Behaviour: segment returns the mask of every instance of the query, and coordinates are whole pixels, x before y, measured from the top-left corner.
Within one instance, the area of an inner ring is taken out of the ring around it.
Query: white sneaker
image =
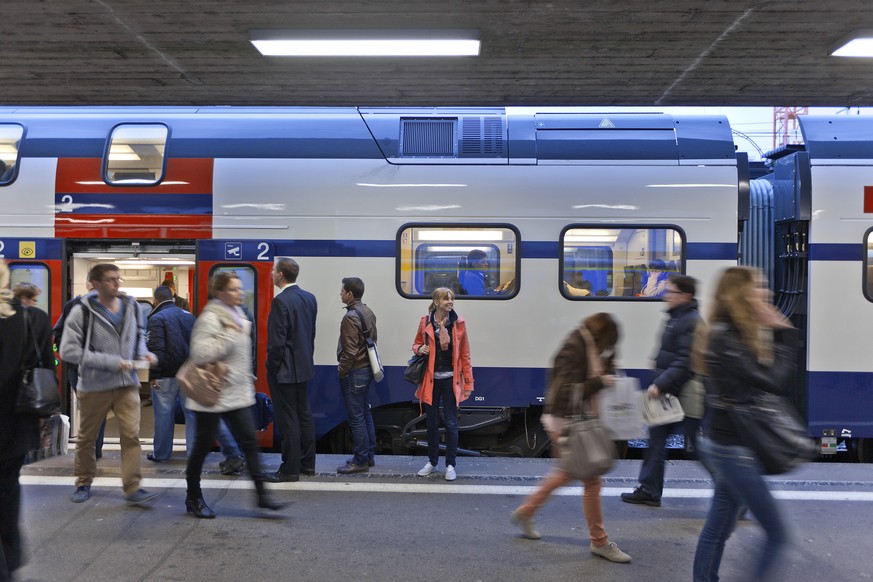
[[[449,464],[446,468],[445,476],[445,480],[450,481],[454,481],[457,477],[455,467]]]
[[[429,462],[422,468],[422,469],[418,471],[417,475],[424,477],[429,475],[435,471],[436,467]]]
[[[631,562],[631,557],[619,549],[617,545],[613,542],[609,542],[608,544],[602,547],[598,548],[593,545],[590,546],[591,553],[602,557],[610,561],[620,563],[627,563]]]

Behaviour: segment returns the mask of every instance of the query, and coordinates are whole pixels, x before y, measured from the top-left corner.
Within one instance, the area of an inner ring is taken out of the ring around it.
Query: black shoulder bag
[[[55,371],[49,368],[45,368],[42,360],[41,353],[35,335],[31,330],[26,308],[22,308],[25,325],[25,335],[30,335],[37,358],[37,366],[32,368],[24,368],[22,372],[18,395],[16,402],[16,413],[24,415],[34,415],[42,417],[49,417],[60,408],[60,402],[57,377]]]

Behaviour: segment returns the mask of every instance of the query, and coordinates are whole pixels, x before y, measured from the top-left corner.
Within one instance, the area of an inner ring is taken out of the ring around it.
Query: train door
[[[25,239],[1,238],[0,243],[0,258],[6,261],[10,271],[10,284],[14,290],[18,285],[19,289],[29,288],[28,295],[33,291],[37,291],[35,307],[47,313],[53,325],[60,315],[63,305],[63,241],[56,239],[35,238]]]
[[[269,394],[264,366],[267,343],[267,321],[270,304],[274,295],[274,286],[271,273],[274,265],[274,243],[264,241],[197,240],[196,275],[196,303],[198,313],[209,300],[209,279],[215,273],[221,271],[233,271],[242,281],[245,292],[244,305],[253,322],[254,367],[256,378],[255,386],[258,392]],[[271,424],[266,430],[259,433],[259,444],[263,447],[272,447],[274,443],[273,428]]]

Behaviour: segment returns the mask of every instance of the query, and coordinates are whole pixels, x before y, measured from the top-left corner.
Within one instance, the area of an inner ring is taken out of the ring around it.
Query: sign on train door
[[[269,394],[264,366],[267,342],[267,320],[270,306],[274,293],[272,274],[274,255],[274,243],[267,241],[235,240],[211,240],[197,240],[196,277],[196,284],[194,312],[198,315],[209,300],[209,284],[211,276],[216,272],[227,271],[235,273],[242,282],[245,293],[244,306],[253,322],[253,336],[252,340],[256,391]],[[273,424],[264,431],[259,434],[259,444],[263,447],[273,447]]]
[[[0,243],[0,259],[5,260],[10,270],[10,283],[13,289],[19,284],[31,284],[39,290],[36,300],[35,307],[47,313],[53,325],[59,317],[63,307],[63,240],[48,238],[1,238]],[[63,405],[66,411],[69,403],[69,394],[63,394]]]

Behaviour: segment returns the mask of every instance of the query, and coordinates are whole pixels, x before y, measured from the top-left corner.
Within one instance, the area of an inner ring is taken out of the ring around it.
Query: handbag
[[[403,375],[405,380],[417,385],[422,382],[429,360],[429,354],[415,354],[409,360]],[[425,334],[425,345],[428,345],[428,338]]]
[[[188,358],[176,373],[176,378],[184,395],[203,406],[209,407],[213,406],[218,402],[222,389],[225,377],[228,371],[227,365],[222,362],[214,362],[201,365],[194,364],[192,360]]]
[[[37,366],[23,370],[21,376],[15,409],[17,414],[36,415],[44,418],[50,416],[60,408],[60,399],[58,389],[57,375],[53,369],[43,367],[41,355],[35,336],[30,331],[29,320],[26,309],[24,309],[25,334],[31,336],[33,347],[37,355],[38,361]]]
[[[764,474],[772,475],[788,472],[802,464],[815,458],[817,451],[813,440],[807,436],[805,428],[791,405],[785,398],[762,391],[757,391],[749,402],[732,402],[716,396],[709,397],[708,403],[717,408],[722,408],[727,410],[744,444],[753,451],[764,469]]]
[[[641,391],[638,396],[641,400],[641,404],[643,419],[648,426],[659,426],[682,421],[684,418],[684,412],[678,398],[668,393],[662,393],[658,398],[649,398],[646,391]]]
[[[367,353],[374,381],[379,382],[383,380],[384,376],[384,369],[378,351],[376,342],[372,340],[361,309],[356,305],[355,310],[358,315],[367,347]]]
[[[605,388],[597,393],[599,416],[601,422],[614,440],[626,440],[643,438],[645,434],[644,425],[639,397],[640,389],[639,379],[625,376],[617,376],[612,387]]]
[[[560,441],[561,456],[559,466],[574,479],[584,480],[604,474],[611,469],[614,463],[615,451],[614,444],[608,432],[597,417],[579,409],[579,402],[582,384],[574,385],[573,407],[574,415],[564,429]]]
[[[703,418],[704,410],[704,399],[705,389],[702,377],[696,374],[683,385],[678,397],[686,418],[698,419]]]

